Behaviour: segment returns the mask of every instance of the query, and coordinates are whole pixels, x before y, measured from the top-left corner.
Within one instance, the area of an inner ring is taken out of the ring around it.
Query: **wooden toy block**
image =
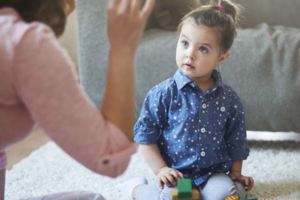
[[[190,198],[179,198],[178,195],[178,191],[173,191],[171,192],[172,200],[201,200],[200,195],[200,191],[199,193],[198,189],[194,188],[192,190],[192,197]]]
[[[179,198],[191,198],[192,196],[192,184],[191,179],[183,178],[182,179],[178,179],[177,183],[178,195]]]
[[[196,188],[192,188],[192,184],[191,179],[184,178],[186,179],[178,179],[177,182],[177,186],[176,190],[172,191],[171,192],[172,200],[201,200],[200,193],[201,192],[197,189]]]
[[[192,200],[201,200],[200,195],[200,193],[198,189],[194,188],[192,190]]]
[[[227,200],[239,200],[239,199],[238,195],[231,195],[229,196],[228,196],[224,199]]]

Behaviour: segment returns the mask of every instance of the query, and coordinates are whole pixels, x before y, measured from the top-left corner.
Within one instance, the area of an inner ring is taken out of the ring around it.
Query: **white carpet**
[[[34,152],[28,157],[13,167],[13,169],[7,172],[6,189],[6,200],[11,200],[46,194],[56,192],[78,190],[100,192],[109,200],[128,200],[125,196],[121,194],[113,187],[115,184],[134,176],[145,175],[149,178],[153,178],[152,174],[149,168],[143,161],[139,154],[135,154],[133,157],[129,167],[125,173],[116,179],[100,176],[91,172],[77,163],[64,153],[54,143],[50,142]],[[261,199],[284,200],[300,200],[300,145],[296,143],[268,143],[260,144],[256,143],[251,143],[251,153],[244,165],[244,174],[248,174],[253,176],[256,182],[255,187],[251,194],[253,194]]]

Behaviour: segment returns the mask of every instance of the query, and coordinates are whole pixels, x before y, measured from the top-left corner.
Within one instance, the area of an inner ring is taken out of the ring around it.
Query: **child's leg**
[[[157,184],[153,183],[149,185],[145,177],[136,177],[134,178],[133,178],[118,184],[116,186],[119,191],[130,198],[130,199],[139,200],[172,200],[171,195],[171,191],[175,189],[174,188],[164,187],[164,189],[160,189]]]
[[[4,200],[5,183],[5,169],[1,169],[3,170],[0,170],[0,200]]]
[[[136,200],[172,200],[171,193],[171,191],[175,190],[177,188],[173,188],[165,187],[162,189],[161,189],[155,184],[148,184],[144,185],[140,185],[135,188],[133,192],[133,199]]]
[[[136,200],[160,200],[160,190],[156,185],[152,184],[143,184],[145,185],[140,185],[135,188],[132,194],[133,199]]]
[[[135,177],[120,183],[116,185],[116,187],[122,194],[131,198],[133,197],[133,193],[136,189],[136,188],[140,186],[148,184],[147,183],[147,179],[145,177],[141,176],[137,177]]]
[[[227,196],[231,195],[238,194],[240,198],[240,200],[244,200],[245,198],[245,191],[243,188],[242,184],[237,183],[232,181],[229,176],[223,173],[218,173],[220,174],[215,174],[209,178],[209,179],[203,188],[201,189],[201,193],[204,200],[224,200]]]
[[[246,199],[246,195],[247,197],[246,192],[244,185],[242,183],[235,181],[237,182],[234,182],[236,186],[237,193],[239,197],[240,200],[242,200]]]
[[[65,193],[60,193],[43,196],[33,198],[29,198],[25,200],[104,200],[105,200],[103,196],[102,195],[88,192],[67,192]]]

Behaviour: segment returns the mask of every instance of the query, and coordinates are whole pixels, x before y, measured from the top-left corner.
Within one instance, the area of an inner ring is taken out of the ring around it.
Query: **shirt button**
[[[105,165],[109,164],[110,160],[109,162],[109,159],[104,159],[103,161],[102,159],[102,164]]]
[[[207,154],[203,151],[201,153],[202,158],[203,157]]]
[[[220,108],[221,112],[225,112],[226,108],[223,106]]]
[[[205,128],[201,128],[201,132],[204,133],[206,132],[206,129]]]
[[[207,107],[207,106],[204,102],[202,105],[203,110],[204,109],[208,108]]]

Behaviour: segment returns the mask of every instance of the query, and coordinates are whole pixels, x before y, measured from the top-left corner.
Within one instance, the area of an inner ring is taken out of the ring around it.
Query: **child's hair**
[[[52,28],[56,35],[56,36],[60,36],[64,32],[66,21],[66,14],[64,10],[66,5],[68,2],[65,0],[0,0],[0,7],[11,7],[15,9],[26,22],[38,21],[46,24]]]
[[[210,5],[204,5],[198,8],[193,10],[187,14],[182,18],[181,22],[178,27],[178,32],[180,32],[183,25],[188,21],[192,19],[198,25],[204,25],[210,27],[216,28],[219,35],[220,47],[225,52],[229,50],[233,43],[234,38],[236,35],[236,26],[238,19],[240,10],[239,6],[233,3],[229,0],[221,0],[220,3],[215,4],[211,3]]]

